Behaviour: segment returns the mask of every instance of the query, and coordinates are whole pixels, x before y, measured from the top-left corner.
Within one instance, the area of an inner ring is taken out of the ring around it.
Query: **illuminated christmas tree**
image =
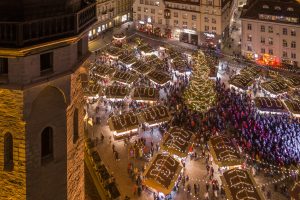
[[[200,51],[197,51],[197,52],[193,54],[193,62],[194,60],[193,70],[188,89],[185,91],[184,95],[184,99],[189,108],[201,112],[206,112],[213,106],[214,106],[216,100],[215,83],[214,81],[209,79],[210,69],[210,68],[204,54]]]

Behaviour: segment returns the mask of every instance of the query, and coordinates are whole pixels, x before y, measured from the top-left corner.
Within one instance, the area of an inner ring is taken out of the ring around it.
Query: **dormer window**
[[[295,10],[291,7],[289,7],[288,6],[287,11],[290,11],[291,12]]]
[[[278,11],[282,10],[281,9],[281,7],[277,6],[275,6],[274,9]]]
[[[265,4],[264,6],[263,4],[263,9],[269,9],[269,6]]]

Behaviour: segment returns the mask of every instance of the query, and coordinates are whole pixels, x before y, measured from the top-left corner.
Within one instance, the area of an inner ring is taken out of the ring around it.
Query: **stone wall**
[[[81,83],[79,75],[83,69],[79,68],[75,73],[71,75],[71,101],[68,107],[67,112],[67,173],[68,181],[67,179],[68,196],[68,200],[85,200],[84,185],[84,119],[83,121],[84,115],[84,106],[83,91],[81,87]],[[74,143],[73,136],[73,122],[74,122],[73,118],[75,109],[78,109],[78,128],[79,136],[78,140]]]
[[[26,193],[26,178],[25,173],[26,169],[25,162],[25,124],[23,120],[23,92],[15,90],[0,89],[0,199],[17,199],[15,200],[25,199]],[[4,135],[8,132],[12,134],[13,138],[13,151],[14,167],[11,172],[4,171]]]

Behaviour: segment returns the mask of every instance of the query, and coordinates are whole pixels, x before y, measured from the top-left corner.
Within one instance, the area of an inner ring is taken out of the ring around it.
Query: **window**
[[[73,143],[76,143],[79,137],[79,135],[78,128],[79,130],[78,123],[78,119],[79,121],[78,114],[78,110],[79,109],[75,108],[73,116]]]
[[[287,28],[283,28],[282,34],[285,35],[287,35]]]
[[[205,22],[209,22],[209,18],[207,17],[205,17],[204,20]]]
[[[252,24],[248,24],[247,26],[247,30],[252,30]]]
[[[51,52],[49,53],[41,54],[40,57],[40,71],[43,72],[48,72],[53,70],[53,53]]]
[[[273,38],[269,38],[268,40],[268,44],[271,45],[273,45]]]
[[[140,0],[140,4],[144,4],[144,0]]]
[[[261,43],[265,44],[265,38],[263,37],[261,37]]]
[[[287,58],[287,53],[288,52],[284,51],[283,50],[282,57]]]
[[[273,27],[271,26],[268,27],[268,32],[271,33],[273,33]]]
[[[8,59],[6,58],[0,58],[0,75],[4,74],[8,74]]]
[[[285,40],[283,40],[283,44],[282,42],[283,47],[287,47],[288,45],[287,46],[287,41]]]
[[[212,23],[215,24],[216,24],[216,19],[214,18],[212,18]]]
[[[182,22],[182,28],[185,28],[186,30],[187,26],[187,22],[183,21],[185,22]]]
[[[205,31],[209,31],[209,26],[205,26]]]
[[[178,13],[176,12],[174,12],[174,17],[178,17]]]
[[[247,46],[247,51],[252,51],[252,47],[251,46]]]
[[[292,59],[296,59],[296,53],[291,53],[291,57]]]
[[[158,24],[162,24],[162,19],[160,17],[158,20]]]
[[[265,32],[265,26],[263,25],[261,25],[261,32]]]
[[[148,12],[148,8],[145,7],[144,10],[144,12]]]
[[[296,43],[297,42],[293,41],[291,43],[291,48],[296,48]]]
[[[252,41],[252,35],[248,35],[247,37],[247,41]]]
[[[187,19],[188,17],[188,15],[186,14],[184,14],[182,15],[183,19]]]
[[[41,154],[42,164],[44,164],[52,160],[53,160],[53,129],[50,127],[46,127],[43,131],[41,135]]]
[[[141,14],[138,14],[137,17],[138,20],[141,20]]]
[[[261,48],[261,53],[265,54],[263,53],[265,53],[265,48]]]
[[[192,19],[194,22],[197,18],[196,15],[192,15]]]
[[[13,169],[13,138],[11,133],[6,133],[4,136],[4,170],[7,171],[12,171]]]
[[[178,26],[178,20],[174,20],[174,26]]]
[[[273,50],[271,49],[269,49],[269,54],[272,55],[273,55]]]
[[[264,6],[263,4],[263,9],[269,9],[269,6],[265,4]]]
[[[292,29],[291,32],[291,36],[296,36],[296,32],[295,29]]]
[[[291,7],[289,7],[288,6],[287,11],[293,12],[295,10]]]
[[[151,13],[154,14],[155,14],[155,9],[151,9]]]
[[[277,6],[275,6],[274,9],[278,11],[282,10],[281,9],[281,7]]]
[[[137,10],[140,11],[141,11],[141,7],[138,7]]]

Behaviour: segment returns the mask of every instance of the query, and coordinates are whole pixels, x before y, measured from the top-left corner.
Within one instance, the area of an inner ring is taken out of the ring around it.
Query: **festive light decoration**
[[[214,105],[216,100],[215,83],[211,80],[209,80],[210,67],[209,67],[204,54],[200,51],[197,51],[193,56],[194,63],[192,75],[189,87],[188,88],[185,92],[184,94],[184,98],[186,103],[191,109],[196,110],[200,112],[206,112]]]

